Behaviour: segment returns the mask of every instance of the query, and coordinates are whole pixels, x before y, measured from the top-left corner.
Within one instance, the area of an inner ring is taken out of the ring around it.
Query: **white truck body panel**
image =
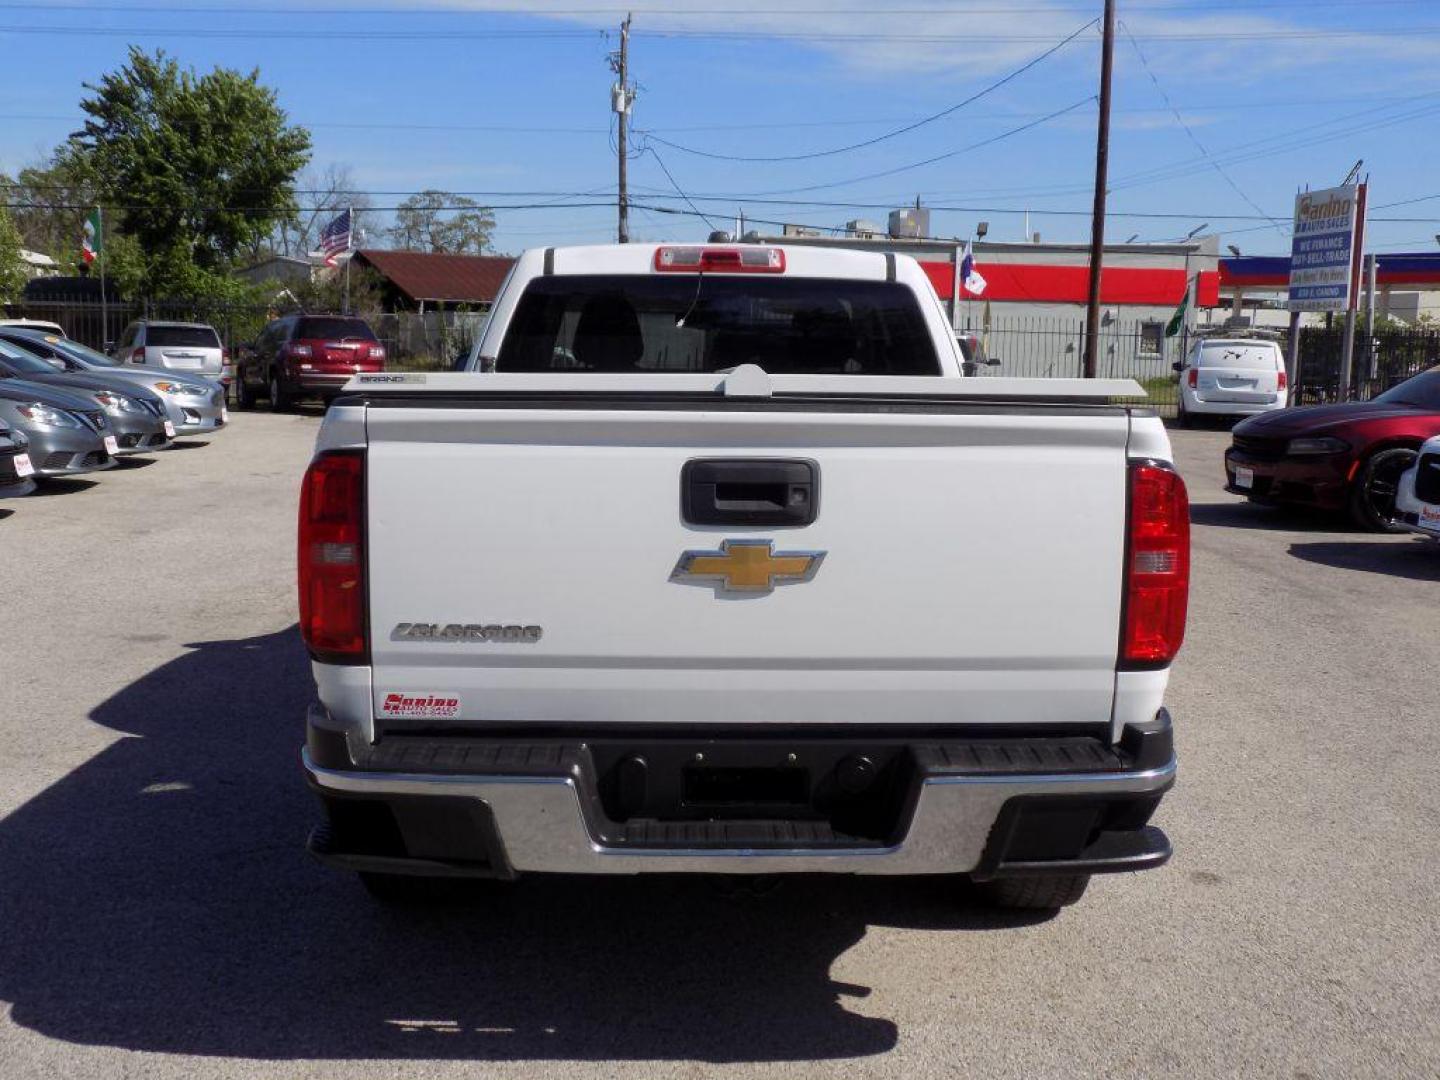
[[[307,721],[306,771],[333,815],[310,848],[330,864],[380,874],[652,871],[974,873],[977,878],[1145,869],[1169,858],[1169,841],[1144,823],[1175,775],[1169,716],[1161,709],[1168,663],[1120,665],[1134,465],[1137,501],[1166,473],[1171,447],[1159,419],[1116,402],[1144,396],[1133,380],[970,379],[929,280],[911,259],[870,253],[786,247],[785,273],[799,278],[895,282],[914,290],[918,317],[900,292],[905,335],[872,336],[864,365],[796,320],[787,331],[798,352],[780,353],[776,366],[827,374],[768,374],[753,362],[715,371],[660,370],[654,336],[623,354],[621,367],[589,362],[576,331],[552,352],[550,332],[516,331],[529,352],[504,353],[506,331],[529,281],[584,274],[591,293],[574,282],[535,290],[544,304],[585,295],[614,311],[645,291],[621,279],[657,271],[656,245],[526,252],[516,263],[465,372],[357,375],[328,414],[316,448],[350,452],[328,466],[364,479],[342,503],[349,532],[311,543],[301,556],[344,566],[347,649],[338,662],[314,664],[320,702]],[[723,496],[724,477],[802,462],[815,481],[798,504],[815,510],[780,526],[744,518],[750,495]],[[768,556],[807,564],[743,593],[682,572],[696,558],[715,562],[730,545],[770,544]],[[788,313],[731,284],[713,291],[752,312],[748,331],[770,345]],[[710,481],[716,517],[696,513],[686,466],[701,462],[737,467]],[[675,313],[674,328],[704,333],[687,293],[645,314]],[[706,347],[692,367],[717,366],[736,353]],[[357,808],[396,826],[378,834],[349,811]],[[844,289],[819,286],[817,308],[840,300]],[[788,295],[816,294],[814,282],[798,282]],[[893,285],[850,290],[897,297]],[[1072,816],[1053,826],[1054,799]]]

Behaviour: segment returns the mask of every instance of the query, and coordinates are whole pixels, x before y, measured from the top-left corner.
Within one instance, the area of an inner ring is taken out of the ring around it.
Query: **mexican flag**
[[[91,212],[84,222],[81,257],[87,265],[94,263],[100,254],[102,247],[102,232],[101,211],[97,208]]]
[[[1187,309],[1190,297],[1191,283],[1187,280],[1185,292],[1177,308],[1165,328],[1164,333],[1165,338],[1177,336],[1185,325]]]

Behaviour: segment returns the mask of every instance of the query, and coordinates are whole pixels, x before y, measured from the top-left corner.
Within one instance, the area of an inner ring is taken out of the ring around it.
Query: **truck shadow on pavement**
[[[1190,509],[1192,525],[1303,533],[1348,531],[1354,528],[1344,516],[1300,508],[1263,506],[1244,502],[1223,502],[1219,503],[1192,503]]]
[[[1308,543],[1291,544],[1288,553],[1299,559],[1340,569],[1374,573],[1422,581],[1440,582],[1440,544],[1417,537],[1413,543],[1398,543],[1391,541]]]
[[[301,717],[313,690],[307,661],[294,627],[265,637],[197,644],[100,705],[91,718],[126,736],[0,821],[0,998],[13,1002],[12,1020],[55,1039],[145,1051],[268,1059],[696,1059],[718,1062],[842,1058],[883,1053],[897,1044],[897,1024],[845,1007],[871,990],[833,980],[829,969],[874,924],[917,928],[1002,930],[1040,921],[968,907],[958,884],[945,880],[810,877],[786,880],[767,893],[752,896],[700,878],[533,878],[470,905],[411,910],[380,907],[350,878],[319,868],[303,851],[303,839],[319,811],[298,770]]]

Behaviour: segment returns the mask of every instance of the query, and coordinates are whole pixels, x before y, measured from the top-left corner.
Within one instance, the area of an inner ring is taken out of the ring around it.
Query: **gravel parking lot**
[[[301,846],[315,811],[296,762],[310,673],[293,626],[293,503],[318,416],[242,413],[217,438],[0,506],[0,581],[7,626],[0,650],[0,966],[0,1075],[20,1077],[326,1077],[815,1075],[1429,1077],[1440,1075],[1440,802],[1439,652],[1440,546],[1252,508],[1220,490],[1224,431],[1173,433],[1194,504],[1196,561],[1190,634],[1169,694],[1182,754],[1180,783],[1159,812],[1177,855],[1161,872],[1098,880],[1082,902],[1051,920],[986,914],[952,881],[803,878],[760,892],[706,879],[525,880],[497,902],[412,913],[378,908],[353,881],[315,866]]]

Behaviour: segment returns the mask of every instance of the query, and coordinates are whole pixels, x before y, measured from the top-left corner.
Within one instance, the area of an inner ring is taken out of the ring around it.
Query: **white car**
[[[1288,381],[1283,353],[1275,342],[1255,339],[1210,339],[1197,342],[1184,362],[1175,365],[1181,375],[1180,386],[1179,423],[1185,427],[1193,416],[1247,416],[1285,408],[1288,398]]]
[[[1440,435],[1423,443],[1415,465],[1400,477],[1396,497],[1396,521],[1410,530],[1440,540]]]
[[[23,329],[52,334],[62,338],[67,336],[59,324],[51,321],[22,318],[0,319],[0,327]]]

